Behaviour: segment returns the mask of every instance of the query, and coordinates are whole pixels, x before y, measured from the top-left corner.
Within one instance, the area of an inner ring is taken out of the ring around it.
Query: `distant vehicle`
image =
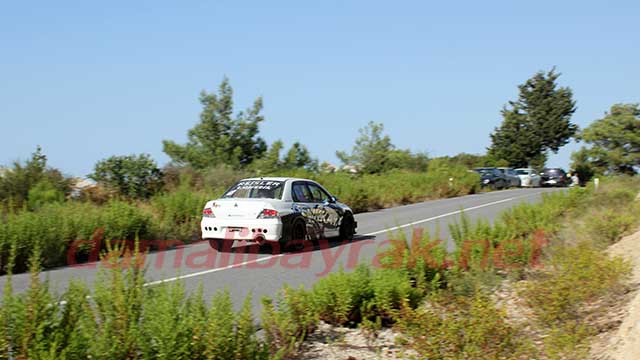
[[[530,168],[519,168],[515,170],[516,174],[518,175],[521,181],[521,187],[541,187],[541,177],[534,169]]]
[[[567,175],[563,169],[559,168],[544,168],[541,174],[541,186],[558,186],[563,187],[569,185],[570,181]]]
[[[306,179],[272,177],[268,178],[253,178],[241,180],[226,191],[221,198],[207,202],[204,208],[201,223],[202,237],[207,240],[214,249],[221,250],[226,242],[229,249],[236,240],[252,243],[278,242],[282,251],[292,241],[300,242],[309,239],[317,239],[329,237],[338,237],[349,240],[354,236],[357,226],[352,209],[339,201],[318,183]]]
[[[488,187],[497,190],[506,188],[509,186],[509,182],[505,176],[502,172],[495,168],[477,168],[473,170],[480,175],[481,179],[481,187]]]
[[[500,167],[496,169],[501,172],[506,178],[509,184],[509,187],[520,187],[521,185],[521,181],[519,176],[518,176],[513,168],[504,167]]]

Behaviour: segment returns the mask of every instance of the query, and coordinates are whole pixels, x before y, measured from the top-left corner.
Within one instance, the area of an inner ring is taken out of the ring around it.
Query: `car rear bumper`
[[[556,179],[553,178],[549,179],[543,179],[542,181],[542,185],[547,186],[564,186],[565,184],[563,180],[561,179]]]
[[[248,241],[278,241],[282,236],[282,222],[278,219],[230,219],[208,218],[203,218],[201,221],[202,239],[221,239],[239,241],[243,240]]]

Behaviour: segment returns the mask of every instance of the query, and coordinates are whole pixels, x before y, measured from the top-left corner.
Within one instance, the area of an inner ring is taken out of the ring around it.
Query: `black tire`
[[[352,240],[354,236],[355,232],[355,221],[351,213],[347,213],[344,217],[340,226],[339,232],[340,239],[345,240]]]
[[[291,240],[298,242],[298,241],[302,241],[306,240],[306,226],[304,222],[305,221],[299,220],[294,223],[292,230]]]
[[[294,245],[301,248],[304,247],[304,241],[306,241],[306,225],[303,219],[295,220],[291,228],[289,236],[285,236],[279,241],[280,247],[280,252],[284,252]]]
[[[209,239],[209,243],[211,247],[212,248],[217,251],[220,252],[223,248],[224,244],[224,240],[222,239]]]

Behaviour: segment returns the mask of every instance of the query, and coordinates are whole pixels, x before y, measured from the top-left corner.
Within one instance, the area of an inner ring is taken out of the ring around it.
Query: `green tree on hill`
[[[341,151],[337,151],[336,155],[344,164],[356,166],[364,173],[379,173],[389,168],[389,153],[396,148],[392,143],[388,135],[383,134],[384,128],[384,124],[371,121],[363,128],[359,129],[360,136],[356,139],[351,155]]]
[[[188,143],[181,145],[169,140],[163,140],[163,151],[176,163],[182,165],[189,165],[196,169],[202,169],[222,164],[230,165],[237,168],[248,165],[265,153],[267,146],[264,140],[258,136],[259,130],[259,125],[264,119],[260,113],[263,106],[261,97],[257,98],[252,107],[233,116],[233,91],[226,77],[219,86],[218,94],[202,92],[199,99],[204,108],[200,115],[200,122],[188,132]]]
[[[502,110],[503,122],[491,135],[492,144],[489,148],[489,156],[495,159],[502,159],[508,161],[511,166],[520,167],[531,165],[535,167],[543,167],[549,151],[557,152],[562,146],[566,145],[576,133],[579,128],[569,121],[576,109],[571,89],[567,87],[557,87],[557,80],[560,75],[553,69],[546,73],[539,72],[519,86],[519,98],[515,101],[511,101]]]
[[[593,172],[603,173],[607,172],[621,174],[635,174],[640,166],[640,104],[617,104],[612,106],[610,110],[602,119],[598,119],[581,132],[579,138],[592,146],[583,148],[572,155],[574,162],[574,168],[579,166],[590,168]]]
[[[303,169],[311,171],[318,171],[318,161],[314,158],[312,158],[307,148],[299,142],[295,142],[282,158],[281,153],[284,148],[284,143],[280,140],[276,140],[270,146],[263,156],[253,162],[250,168],[261,174],[276,174],[280,171],[287,170]]]
[[[363,128],[359,129],[359,135],[350,154],[343,151],[337,151],[336,156],[346,165],[355,166],[361,172],[370,174],[383,172],[394,169],[406,169],[418,171],[426,171],[429,159],[427,155],[423,153],[414,154],[408,150],[397,149],[391,141],[390,137],[384,133],[384,124],[371,121]]]
[[[96,163],[94,171],[89,177],[110,189],[125,197],[144,199],[152,196],[162,188],[162,173],[159,169],[155,161],[147,154],[139,154],[141,155],[114,156]]]
[[[285,156],[283,160],[283,167],[286,169],[298,169],[303,168],[312,171],[318,170],[318,161],[312,157],[309,151],[305,146],[298,142],[295,142]]]
[[[70,179],[64,176],[58,169],[52,168],[47,165],[47,158],[39,145],[36,150],[24,164],[18,161],[14,162],[12,167],[5,170],[0,178],[0,208],[12,210],[18,209],[22,207],[27,203],[30,196],[39,199],[35,202],[44,203],[50,200],[58,201],[66,196],[70,191]],[[44,195],[45,188],[48,194]]]

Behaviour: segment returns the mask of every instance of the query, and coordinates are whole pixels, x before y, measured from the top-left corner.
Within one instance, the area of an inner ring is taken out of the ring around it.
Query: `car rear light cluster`
[[[202,213],[203,215],[203,217],[211,218],[215,218],[215,216],[211,208],[205,208]]]
[[[273,209],[265,209],[259,214],[258,218],[263,219],[273,218],[277,218],[278,216],[278,211],[277,211]]]

